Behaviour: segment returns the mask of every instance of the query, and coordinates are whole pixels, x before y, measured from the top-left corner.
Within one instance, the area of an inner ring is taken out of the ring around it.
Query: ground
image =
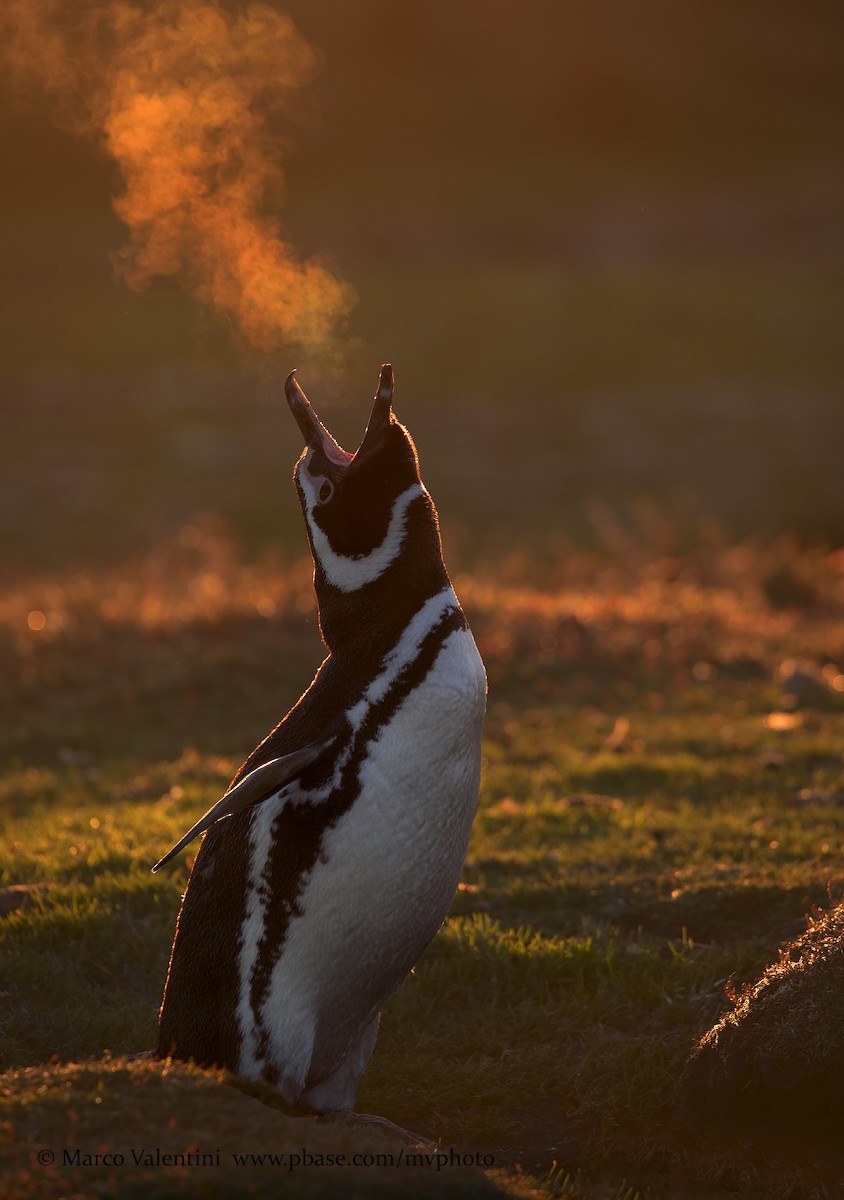
[[[569,554],[528,587],[517,560],[454,576],[489,671],[490,693],[480,808],[462,881],[444,928],[385,1011],[376,1055],[363,1080],[358,1104],[460,1152],[490,1155],[495,1166],[448,1177],[461,1194],[693,1197],[821,1195],[827,1167],[813,1155],[769,1167],[752,1149],[700,1142],[678,1115],[677,1080],[694,1043],[728,1004],[724,989],[751,979],[842,889],[844,644],[835,613],[842,585],[841,555],[812,552],[791,559],[803,582],[802,606],[772,603],[772,552],[746,544],[677,559],[646,552]],[[196,525],[148,555],[107,570],[38,579],[5,594],[1,615],[10,689],[3,726],[4,885],[41,885],[0,921],[4,949],[3,1102],[17,1195],[60,1194],[104,1180],[100,1166],[37,1167],[37,1149],[147,1146],[279,1152],[294,1145],[329,1154],[358,1142],[348,1131],[309,1131],[202,1073],[126,1061],[151,1046],[173,925],[186,878],[186,854],[152,877],[148,866],[221,793],[245,751],[306,684],[319,653],[307,563],[244,559],[217,527]],[[344,1186],[342,1171],[302,1170],[295,1186],[320,1193]],[[147,1168],[173,1191],[195,1187],[200,1167]],[[437,1191],[444,1180],[421,1168],[396,1186],[381,1169],[378,1186]],[[249,1167],[256,1194],[275,1185],[277,1168]],[[212,1176],[217,1195],[247,1179],[233,1167]],[[115,1177],[123,1190],[143,1187],[144,1169],[131,1166]]]

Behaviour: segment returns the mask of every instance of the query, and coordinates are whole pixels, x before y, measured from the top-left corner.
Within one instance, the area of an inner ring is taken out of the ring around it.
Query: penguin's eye
[[[325,503],[330,500],[334,492],[334,488],[330,481],[325,480],[322,485],[319,492],[318,498],[321,503]]]

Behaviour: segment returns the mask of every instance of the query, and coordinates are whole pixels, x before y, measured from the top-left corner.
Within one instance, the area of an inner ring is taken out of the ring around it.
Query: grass
[[[466,868],[446,926],[384,1013],[376,1055],[364,1078],[358,1105],[467,1152],[491,1154],[496,1168],[448,1176],[456,1195],[562,1196],[575,1200],[823,1195],[825,1167],[809,1160],[766,1163],[752,1152],[699,1141],[677,1116],[677,1081],[692,1046],[727,1004],[723,987],[752,980],[813,911],[841,892],[840,856],[844,840],[842,737],[841,555],[771,546],[705,547],[694,557],[667,556],[629,540],[612,554],[515,555],[455,578],[490,674],[490,702],[480,807]],[[42,1146],[158,1145],[176,1152],[207,1135],[226,1152],[285,1146],[294,1124],[198,1072],[125,1060],[150,1046],[185,869],[184,856],[154,878],[148,865],[225,787],[242,756],[304,687],[319,656],[307,563],[244,558],[216,526],[199,521],[140,559],[27,581],[4,595],[0,619],[7,686],[0,735],[4,832],[0,883],[47,885],[1,921],[6,1002],[0,1038],[4,1116],[15,1195],[67,1195],[67,1188],[111,1187],[123,1196],[165,1179],[171,1194],[269,1194],[278,1176],[223,1169],[206,1179],[182,1167],[104,1175],[97,1167],[37,1168],[31,1156]],[[798,705],[775,677],[789,655],[828,666],[809,704]],[[356,1182],[369,1193],[445,1194],[443,1178],[420,1171],[397,1183],[383,1170]],[[291,1195],[330,1194],[344,1179],[312,1170],[288,1180]],[[297,1126],[295,1142],[331,1153],[359,1136]],[[787,560],[802,606],[782,607],[782,566]]]

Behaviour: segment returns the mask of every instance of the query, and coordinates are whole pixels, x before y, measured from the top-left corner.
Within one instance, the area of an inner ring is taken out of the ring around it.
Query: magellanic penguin
[[[329,653],[304,695],[240,768],[228,792],[154,869],[205,830],[178,919],[160,1016],[157,1055],[219,1066],[272,1084],[287,1104],[316,1114],[351,1109],[360,1076],[374,1049],[380,1010],[439,929],[455,892],[477,806],[486,687],[485,669],[444,566],[435,505],[421,482],[414,442],[392,412],[393,374],[385,364],[364,439],[354,456],[343,450],[320,422],[292,373],[285,385],[287,399],[307,444],[293,472],[312,550],[320,629]]]

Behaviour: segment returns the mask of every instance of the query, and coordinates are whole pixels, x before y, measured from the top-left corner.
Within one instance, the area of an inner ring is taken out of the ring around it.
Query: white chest
[[[332,870],[316,874],[307,893],[329,893],[337,883],[338,894],[367,896],[361,908],[383,897],[386,904],[396,903],[409,911],[429,897],[433,903],[441,902],[440,889],[448,889],[447,905],[455,888],[477,802],[486,682],[481,661],[469,630],[459,630],[449,635],[425,680],[411,691],[369,746],[359,771],[360,796],[327,836],[323,847]]]
[[[321,855],[298,900],[302,915],[291,922],[260,1014],[276,1054],[301,1038],[315,1035],[322,1024],[352,1010],[362,1019],[373,1016],[436,932],[447,911],[459,879],[477,803],[486,684],[484,668],[470,632],[462,628],[448,636],[423,682],[409,693],[372,741],[359,768],[360,793],[351,807],[325,835]]]

